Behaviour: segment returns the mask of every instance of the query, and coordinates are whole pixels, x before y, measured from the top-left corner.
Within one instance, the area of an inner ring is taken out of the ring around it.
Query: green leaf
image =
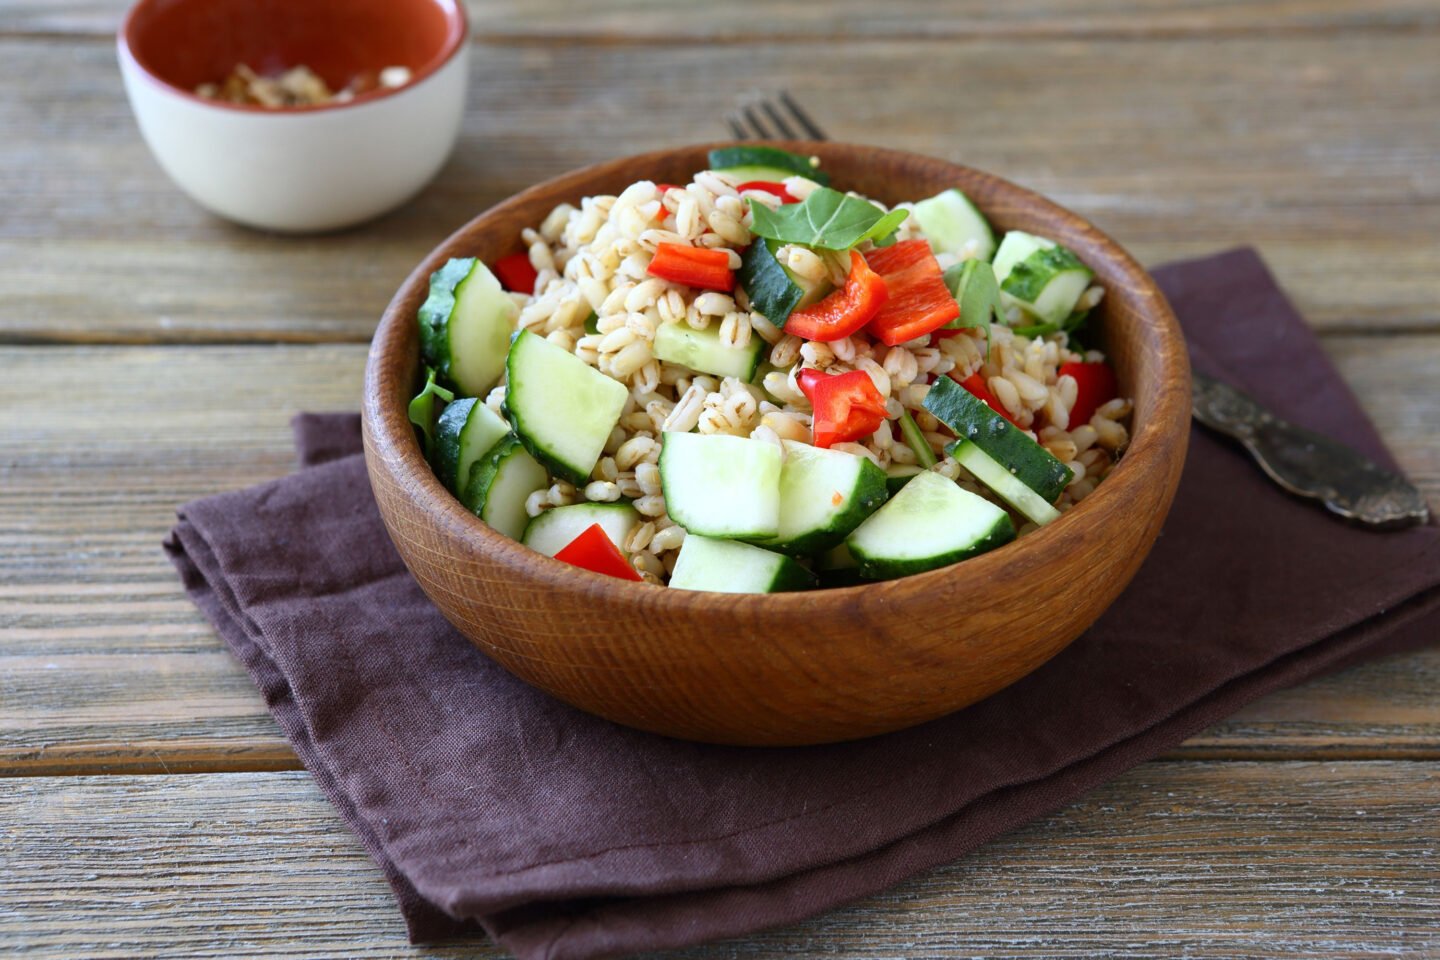
[[[992,322],[997,319],[1003,322],[1004,313],[1000,298],[1000,290],[991,264],[983,260],[971,259],[948,268],[944,274],[945,281],[960,305],[960,316],[947,327],[984,329],[988,355]]]
[[[801,203],[784,205],[774,210],[761,203],[752,202],[753,223],[752,230],[757,235],[783,243],[795,243],[826,250],[844,251],[867,239],[882,241],[893,240],[893,235],[909,214],[906,210],[897,210],[886,213],[873,203],[824,187],[815,190]]]
[[[422,432],[424,453],[429,457],[433,442],[433,432],[436,419],[435,402],[437,398],[446,403],[454,401],[454,394],[436,383],[436,370],[427,366],[427,377],[424,389],[410,401],[408,408],[409,419]]]
[[[1017,335],[1029,337],[1041,337],[1063,331],[1072,335],[1072,342],[1079,342],[1074,339],[1083,329],[1090,313],[1089,309],[1073,312],[1063,321],[1059,323],[1045,323],[1012,328]]]
[[[772,241],[763,240],[749,244],[742,256],[742,263],[737,279],[749,298],[751,307],[777,327],[783,327],[788,318],[803,297],[804,292],[792,279],[774,255]]]
[[[591,310],[584,322],[584,329],[587,335],[598,335],[600,331],[598,327],[598,316],[595,310]]]
[[[902,435],[907,446],[911,448],[922,467],[928,469],[937,463],[937,459],[933,451],[924,437],[922,432],[908,410],[903,410],[899,419]]]

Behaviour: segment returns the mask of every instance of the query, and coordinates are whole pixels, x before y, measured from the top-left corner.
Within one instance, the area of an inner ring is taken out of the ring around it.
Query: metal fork
[[[740,140],[761,140],[774,139],[797,140],[828,140],[827,136],[812,119],[785,90],[779,90],[772,100],[757,92],[726,116],[725,120],[733,134]]]

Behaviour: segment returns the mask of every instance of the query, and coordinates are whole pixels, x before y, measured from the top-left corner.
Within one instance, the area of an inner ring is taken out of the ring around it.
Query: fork
[[[1235,388],[1196,372],[1192,382],[1194,420],[1239,442],[1271,481],[1294,495],[1317,500],[1338,517],[1376,529],[1396,529],[1429,522],[1430,511],[1420,491],[1401,476],[1377,465],[1357,451],[1282,420]],[[826,135],[805,110],[783,89],[770,98],[754,92],[724,118],[732,133],[740,140],[796,139],[827,140]]]
[[[785,90],[779,90],[773,99],[755,93],[725,117],[726,123],[738,140],[751,140],[783,139],[790,140],[828,140],[827,136],[812,119]]]

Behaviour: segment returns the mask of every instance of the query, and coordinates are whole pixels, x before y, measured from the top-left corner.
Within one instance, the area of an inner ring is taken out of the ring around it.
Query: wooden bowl
[[[1189,369],[1182,337],[1172,313],[1151,278],[1127,252],[1080,217],[1027,190],[973,169],[897,151],[827,142],[778,145],[819,157],[836,184],[891,204],[959,186],[1001,230],[1019,228],[1052,237],[1076,251],[1107,289],[1098,324],[1124,393],[1135,400],[1132,443],[1106,482],[1060,520],[1003,548],[953,566],[893,581],[804,593],[737,595],[682,591],[620,581],[562,564],[489,529],[442,487],[426,463],[405,409],[421,378],[416,317],[432,272],[452,256],[495,258],[518,249],[520,228],[537,224],[559,202],[618,192],[634,180],[687,183],[714,144],[665,150],[588,167],[533,187],[475,218],[435,249],[406,280],[384,314],[370,351],[364,392],[365,453],[372,486],[389,534],[424,591],[463,634],[518,677],[581,709],[633,727],[688,739],[740,745],[794,745],[841,741],[891,731],[938,717],[985,698],[1031,672],[1079,636],[1126,587],[1158,536],[1179,480],[1189,433]]]

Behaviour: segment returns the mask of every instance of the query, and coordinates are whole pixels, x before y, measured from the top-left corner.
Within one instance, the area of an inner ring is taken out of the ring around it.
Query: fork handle
[[[1401,476],[1383,468],[1356,451],[1325,436],[1300,428],[1270,413],[1250,397],[1230,385],[1193,371],[1193,417],[1204,425],[1239,441],[1269,477],[1285,490],[1300,496],[1320,500],[1328,510],[1350,521],[1379,529],[1399,529],[1427,522],[1431,513],[1420,491]]]

